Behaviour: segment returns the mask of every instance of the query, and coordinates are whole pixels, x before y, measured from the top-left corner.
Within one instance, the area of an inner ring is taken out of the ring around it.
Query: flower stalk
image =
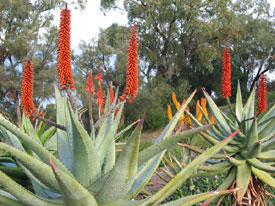
[[[89,73],[89,74],[86,88],[85,88],[88,93],[89,97],[89,118],[90,124],[91,126],[95,123],[93,121],[92,110],[92,96],[93,96],[95,92],[93,79],[92,72],[91,70]]]

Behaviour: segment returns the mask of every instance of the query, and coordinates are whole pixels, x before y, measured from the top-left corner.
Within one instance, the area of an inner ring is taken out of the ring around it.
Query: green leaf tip
[[[145,112],[142,116],[142,117],[139,121],[138,126],[137,124],[137,128],[141,130],[143,126],[145,117],[146,117],[146,113]]]

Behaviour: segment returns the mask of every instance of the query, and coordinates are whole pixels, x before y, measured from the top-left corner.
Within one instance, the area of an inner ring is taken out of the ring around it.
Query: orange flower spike
[[[33,67],[32,63],[28,60],[24,63],[22,80],[21,97],[21,102],[23,110],[26,116],[30,117],[33,114],[37,113],[37,111],[33,103]]]
[[[185,118],[187,125],[188,128],[191,128],[192,124],[191,118],[186,114]],[[189,113],[190,112],[189,107],[188,105],[186,108],[186,109]]]
[[[93,80],[92,71],[90,71],[89,74],[87,83],[86,90],[90,95],[91,93],[91,97],[95,92],[94,84]]]
[[[172,100],[177,109],[178,110],[179,110],[181,106],[180,105],[176,98],[176,96],[175,92],[172,92]]]
[[[212,115],[210,121],[211,123],[215,123],[215,120],[214,115]]]
[[[231,96],[231,63],[230,52],[229,48],[225,48],[224,50],[223,61],[222,77],[222,81],[221,90],[222,96],[223,98],[227,98],[227,97]]]
[[[207,101],[206,98],[201,98],[201,105],[203,109],[203,111],[206,115],[208,118],[208,112],[206,106]]]
[[[71,66],[71,59],[70,42],[71,38],[70,33],[71,28],[70,27],[71,19],[71,15],[70,10],[66,8],[67,9],[62,9],[61,14],[60,24],[59,31],[58,52],[58,72],[59,80],[61,87],[62,90],[66,88],[75,89],[74,83]]]
[[[129,44],[128,51],[127,70],[126,75],[126,85],[124,91],[124,93],[120,97],[123,101],[125,98],[130,102],[136,98],[136,97],[138,90],[138,50],[137,33],[137,29],[136,25],[133,25],[131,29]]]
[[[110,100],[110,104],[112,104],[114,100],[114,95],[113,86],[113,82],[111,81],[109,89]]]
[[[266,94],[266,77],[263,73],[260,77],[259,83],[258,94],[258,102],[257,113],[264,113],[266,110],[267,105]]]
[[[172,114],[171,105],[169,104],[167,108],[168,115],[168,119],[171,120],[173,116]]]
[[[196,117],[199,122],[201,122],[203,114],[202,113],[200,109],[200,101],[198,98],[196,106]]]
[[[99,70],[97,75],[95,79],[96,79],[100,82],[98,83],[103,82],[103,78],[101,70]]]

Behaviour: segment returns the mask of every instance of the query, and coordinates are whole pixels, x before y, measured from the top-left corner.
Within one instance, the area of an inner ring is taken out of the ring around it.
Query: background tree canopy
[[[101,0],[101,9],[107,16],[110,9],[122,9],[127,12],[129,24],[136,22],[138,26],[139,50],[140,88],[136,101],[126,106],[126,121],[136,120],[142,112],[147,111],[152,118],[165,118],[167,104],[171,103],[171,92],[175,91],[179,101],[187,97],[192,90],[204,87],[222,103],[220,96],[220,83],[223,49],[230,46],[232,63],[232,97],[234,99],[237,81],[240,80],[244,98],[262,73],[274,73],[274,48],[275,42],[274,33],[274,13],[266,0],[240,0],[236,1],[220,0],[160,0],[124,0],[123,8],[118,7],[119,0]],[[46,98],[51,98],[53,93],[52,84],[56,79],[56,59],[58,30],[52,23],[54,9],[64,7],[63,0],[46,1],[8,0],[0,2],[0,74],[2,78],[0,84],[0,110],[13,116],[17,110],[17,121],[20,121],[20,87],[22,64],[25,58],[32,58],[35,73],[34,94],[36,105]],[[103,73],[105,90],[112,80],[114,85],[120,87],[121,93],[125,84],[125,74],[130,26],[121,26],[115,23],[109,27],[100,31],[97,39],[93,39],[89,42],[82,42],[74,55],[72,56],[74,73],[78,93],[81,93],[81,102],[85,108],[88,102],[85,86],[89,72],[92,68],[94,77],[100,69]],[[86,0],[73,1],[74,5],[84,9]],[[202,94],[198,93],[197,98]]]
[[[53,96],[53,89],[52,84],[56,77],[56,64],[57,48],[58,30],[52,23],[54,15],[53,14],[53,10],[64,6],[66,1],[60,0],[0,0],[0,74],[1,78],[0,85],[0,111],[12,117],[16,111],[17,121],[21,122],[21,117],[19,105],[22,70],[22,64],[26,58],[32,59],[32,63],[34,64],[34,94],[36,102],[40,102],[44,99]],[[76,7],[84,9],[86,0],[79,0],[70,2]]]
[[[133,21],[137,23],[139,28],[139,52],[140,56],[146,63],[141,66],[141,71],[148,81],[161,77],[165,78],[169,84],[176,88],[178,86],[181,79],[188,80],[192,89],[204,87],[209,91],[215,91],[219,97],[219,83],[216,76],[221,74],[221,55],[224,47],[230,47],[232,52],[233,78],[232,84],[235,85],[237,80],[241,80],[242,87],[250,90],[254,82],[258,79],[260,74],[274,71],[274,11],[273,16],[269,4],[265,1],[239,1],[217,0],[213,1],[189,0],[185,1],[179,0],[166,0],[162,1],[146,0],[124,0],[124,9],[127,11],[129,22]],[[117,1],[113,0],[101,0],[101,6],[103,10],[115,9]]]

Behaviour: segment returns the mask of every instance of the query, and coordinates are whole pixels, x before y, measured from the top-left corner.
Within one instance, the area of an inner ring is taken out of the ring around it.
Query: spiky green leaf
[[[58,183],[60,187],[65,205],[66,206],[74,206],[78,205],[85,206],[96,206],[98,205],[94,197],[90,194],[88,190],[87,190],[74,178],[73,178],[65,173],[57,167],[55,165],[53,161],[51,161],[51,165],[55,175]]]
[[[141,133],[144,117],[143,117],[132,134],[120,155],[117,162],[107,178],[105,183],[102,188],[99,192],[96,198],[100,204],[105,204],[113,202],[118,200],[124,197],[129,191],[135,179],[135,176],[137,172],[137,166],[139,146]]]
[[[196,172],[197,168],[204,162],[215,154],[231,141],[239,131],[236,131],[231,135],[224,140],[219,144],[214,146],[204,153],[202,154],[191,162],[167,184],[160,190],[149,199],[146,203],[149,205],[157,205],[160,203],[175,191],[175,189],[179,187],[182,183],[186,181],[186,179]]]

